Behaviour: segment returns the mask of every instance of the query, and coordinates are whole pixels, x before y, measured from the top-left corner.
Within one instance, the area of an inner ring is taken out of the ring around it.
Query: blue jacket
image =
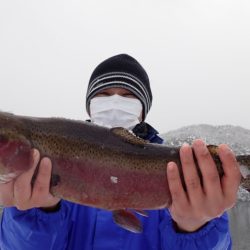
[[[112,212],[80,205],[62,200],[58,211],[48,213],[38,208],[22,211],[15,208],[5,208],[3,212],[0,230],[0,249],[3,250],[114,250],[156,250],[160,249],[165,250],[206,250],[210,249],[219,250],[227,250],[231,249],[231,239],[229,231],[228,218],[226,213],[219,218],[214,219],[197,232],[191,233],[179,233],[174,230],[173,222],[170,214],[167,209],[148,211],[148,217],[144,217],[137,215],[143,225],[143,233],[139,234],[132,233],[117,226],[112,219]],[[137,128],[134,132],[144,138],[156,143],[162,143],[162,139],[157,136],[157,131],[147,124]]]

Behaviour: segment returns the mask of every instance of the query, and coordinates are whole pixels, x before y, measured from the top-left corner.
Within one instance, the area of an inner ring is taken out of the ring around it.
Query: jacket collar
[[[150,125],[149,124],[145,122],[141,122],[134,127],[132,131],[135,135],[145,140],[147,140],[151,142],[156,143],[162,144],[163,143],[163,139],[158,136],[159,132]]]

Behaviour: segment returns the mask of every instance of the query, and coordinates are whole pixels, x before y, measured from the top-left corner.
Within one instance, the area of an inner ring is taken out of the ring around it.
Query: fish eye
[[[8,142],[8,137],[6,135],[0,134],[0,143],[3,144]]]

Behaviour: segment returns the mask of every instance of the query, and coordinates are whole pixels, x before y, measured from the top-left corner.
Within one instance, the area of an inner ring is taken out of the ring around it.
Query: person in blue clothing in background
[[[211,249],[223,250],[231,249],[231,240],[227,215],[226,211],[236,203],[236,196],[240,181],[240,175],[239,168],[234,155],[228,146],[223,144],[219,146],[219,154],[225,174],[220,181],[215,164],[202,140],[195,140],[191,145],[185,144],[181,147],[180,154],[186,188],[186,192],[182,186],[178,169],[175,163],[171,162],[166,166],[166,188],[168,181],[173,201],[170,207],[157,210],[148,211],[148,217],[139,217],[143,225],[143,232],[138,234],[130,232],[116,225],[112,219],[112,212],[95,208],[72,203],[53,196],[49,191],[49,187],[52,164],[49,158],[41,159],[38,151],[34,148],[32,168],[7,184],[0,184],[0,204],[4,205],[0,231],[0,249],[5,250],[65,250],[86,250],[90,249],[99,250],[115,250],[122,249],[126,250],[151,249],[178,250],[188,249],[192,250]],[[134,132],[138,136],[153,143],[163,143],[156,130],[144,121],[152,103],[152,95],[147,74],[143,67],[131,56],[124,54],[120,54],[107,59],[98,65],[91,75],[86,98],[86,108],[92,122],[106,127],[123,127]],[[197,163],[202,175],[202,185],[197,173],[196,164],[193,157],[193,151],[197,159]],[[37,165],[39,169],[34,185],[31,185],[31,180]]]

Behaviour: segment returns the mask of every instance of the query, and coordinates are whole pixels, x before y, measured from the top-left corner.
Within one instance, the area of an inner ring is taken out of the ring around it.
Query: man
[[[48,158],[43,158],[40,163],[39,170],[34,186],[29,185],[40,157],[38,151],[34,149],[34,160],[32,168],[12,182],[5,184],[0,184],[0,203],[6,207],[3,212],[0,235],[0,248],[14,250],[19,249],[29,250],[34,249],[38,250],[51,249],[83,250],[92,249],[96,250],[129,249],[162,249],[166,250],[179,249],[231,249],[231,240],[229,232],[227,215],[225,211],[234,205],[240,180],[240,172],[233,152],[225,145],[219,145],[219,154],[225,173],[224,177],[220,180],[214,163],[203,141],[195,140],[191,147],[186,144],[181,147],[180,156],[187,190],[184,191],[176,164],[172,162],[166,166],[166,186],[168,181],[173,201],[171,206],[160,210],[148,211],[148,218],[140,218],[143,224],[143,233],[139,234],[132,233],[117,226],[112,220],[112,212],[75,204],[53,197],[49,192],[49,184],[52,164]],[[133,131],[137,136],[155,143],[162,143],[162,139],[158,135],[157,131],[144,121],[152,103],[152,95],[148,77],[142,66],[133,58],[125,54],[121,54],[110,58],[98,65],[90,78],[86,100],[86,107],[92,122],[109,127],[121,126]],[[203,186],[198,176],[193,156],[194,151],[202,176]]]

